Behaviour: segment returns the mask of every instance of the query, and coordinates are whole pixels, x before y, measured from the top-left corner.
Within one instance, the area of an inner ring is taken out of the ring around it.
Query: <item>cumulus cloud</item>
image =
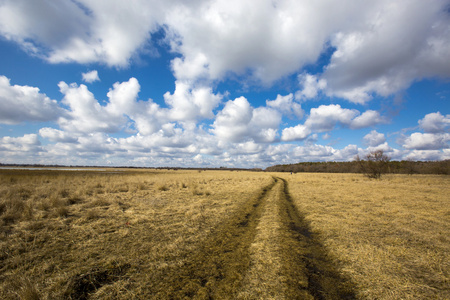
[[[311,108],[309,116],[305,123],[307,127],[319,132],[329,131],[333,129],[338,123],[345,125],[349,125],[353,119],[360,113],[356,110],[346,109],[341,107],[341,106],[337,104],[335,105],[321,105],[317,108]]]
[[[40,56],[53,63],[70,62],[86,63],[97,62],[104,63],[111,66],[127,66],[130,58],[139,50],[145,47],[152,31],[156,30],[155,16],[159,11],[157,3],[153,3],[141,1],[140,5],[129,5],[121,1],[89,1],[85,0],[75,1],[50,2],[42,0],[21,0],[17,1],[3,1],[0,10],[0,31],[3,36],[18,43],[28,51]]]
[[[39,135],[44,138],[49,140],[50,141],[54,142],[73,143],[77,141],[77,137],[76,137],[69,133],[57,129],[46,127],[39,129]]]
[[[67,62],[90,63],[97,62],[119,67],[127,66],[135,55],[155,52],[151,44],[152,35],[159,30],[165,32],[164,40],[177,55],[172,62],[172,69],[177,80],[222,80],[231,74],[269,84],[283,77],[298,72],[307,64],[315,63],[324,50],[334,49],[329,65],[325,67],[321,75],[303,74],[299,77],[303,89],[295,95],[299,99],[314,98],[321,89],[328,95],[342,97],[356,103],[365,103],[371,99],[374,93],[383,96],[390,95],[408,87],[413,81],[436,76],[449,77],[450,64],[446,54],[450,52],[450,22],[446,1],[434,0],[427,1],[415,0],[365,2],[350,0],[335,2],[324,0],[318,1],[264,0],[255,5],[253,1],[232,0],[189,1],[136,1],[134,6],[119,0],[109,1],[93,1],[83,0],[51,3],[43,0],[8,0],[1,3],[0,10],[0,34],[7,39],[14,41],[30,52],[54,63]]]
[[[367,153],[375,151],[382,150],[385,154],[389,155],[390,153],[394,151],[394,150],[391,146],[390,148],[389,144],[386,142],[383,143],[375,146],[369,146],[366,150]]]
[[[449,146],[448,144],[450,140],[450,134],[446,133],[441,134],[423,133],[415,132],[410,135],[404,142],[403,147],[407,149],[424,150],[438,150],[444,148],[448,148]]]
[[[450,115],[443,115],[439,112],[435,112],[437,113],[431,113],[426,115],[423,119],[419,120],[419,126],[425,131],[423,132],[432,133],[443,133],[450,124]]]
[[[60,108],[55,100],[52,100],[44,94],[40,92],[39,88],[27,86],[13,85],[10,84],[10,80],[4,76],[0,76],[0,123],[9,124],[16,124],[27,121],[36,122],[43,122],[56,120],[64,111]]]
[[[36,134],[26,134],[21,137],[11,137],[7,136],[0,138],[0,152],[27,152],[35,154],[41,150],[40,147],[41,144]]]
[[[376,125],[381,123],[385,123],[386,119],[379,114],[379,112],[372,110],[367,110],[365,112],[353,119],[350,125],[350,128],[355,129],[365,128],[368,127]]]
[[[303,125],[299,124],[298,126],[292,127],[284,128],[282,132],[281,140],[284,141],[291,141],[302,140],[308,137],[308,136],[311,132],[309,128]]]
[[[288,116],[289,117],[293,117],[302,118],[304,113],[303,109],[302,109],[300,104],[295,102],[293,94],[292,93],[285,96],[282,96],[278,94],[275,100],[266,100],[266,106],[276,109],[282,113],[283,114]]]
[[[294,156],[306,161],[330,160],[336,152],[336,151],[337,150],[330,146],[326,146],[315,144],[311,144],[311,145],[295,147],[292,151],[292,152]]]
[[[332,104],[330,105],[321,105],[316,108],[312,108],[308,117],[304,125],[313,130],[319,132],[331,131],[335,126],[339,124],[345,127],[348,127],[352,129],[359,129],[376,125],[385,122],[385,118],[381,116],[377,111],[369,110],[366,111],[361,114],[357,109],[346,109],[337,104]]]
[[[213,94],[211,88],[201,87],[192,87],[186,83],[177,82],[175,91],[172,95],[168,92],[163,96],[168,108],[163,108],[149,99],[145,101],[138,100],[140,85],[136,78],[131,78],[127,81],[115,83],[107,94],[109,102],[103,107],[85,85],[69,84],[63,82],[59,83],[60,90],[64,95],[62,103],[68,106],[69,110],[66,115],[58,120],[58,124],[65,130],[73,132],[103,132],[110,133],[119,131],[125,128],[134,128],[144,135],[155,134],[163,125],[172,121],[181,122],[195,122],[205,119],[210,119],[214,117],[213,109],[217,107],[223,97],[219,94]]]
[[[434,76],[449,77],[450,63],[442,53],[450,50],[450,17],[444,12],[448,3],[437,1],[424,2],[420,1],[377,1],[366,6],[357,17],[360,26],[352,26],[348,28],[341,28],[331,37],[331,45],[336,48],[323,76],[327,81],[327,94],[344,98],[356,103],[365,103],[371,99],[373,93],[383,96],[388,96],[406,88],[416,79]],[[410,24],[413,19],[415,24]]]
[[[80,1],[6,0],[0,3],[0,36],[18,44],[27,52],[52,63],[98,63],[119,68],[125,67],[140,56],[154,53],[153,42],[167,43],[173,58],[170,64],[175,80],[175,90],[163,94],[164,104],[157,104],[151,99],[139,100],[140,83],[136,79],[115,83],[108,93],[106,103],[98,101],[86,85],[61,82],[59,87],[64,99],[58,104],[34,87],[12,85],[6,77],[0,76],[0,123],[13,124],[28,121],[56,121],[60,129],[46,127],[39,130],[39,136],[55,144],[39,145],[37,135],[2,140],[2,149],[32,149],[62,156],[66,153],[80,153],[88,157],[114,155],[126,161],[136,153],[136,163],[175,162],[185,159],[190,162],[213,163],[206,156],[215,155],[222,162],[233,163],[287,161],[301,158],[315,160],[343,159],[360,150],[352,144],[342,149],[317,145],[317,133],[330,131],[337,127],[360,129],[386,123],[387,119],[374,110],[359,111],[334,104],[311,108],[305,122],[279,130],[284,117],[301,119],[305,113],[299,103],[323,96],[340,97],[359,104],[366,104],[375,96],[389,96],[406,88],[413,82],[426,78],[450,77],[450,19],[445,1],[434,0],[366,1],[321,1],[262,0],[256,5],[249,0],[167,1],[152,1],[136,0],[133,5],[118,0],[106,1]],[[270,85],[290,75],[297,76],[300,91],[268,100],[263,107],[254,107],[242,96],[222,104],[223,96],[213,90],[223,80],[236,79],[245,87],[254,84]],[[412,133],[401,144],[419,157],[419,151],[438,151],[448,148],[448,134],[449,116],[436,112],[427,115],[418,123],[423,133]],[[369,147],[382,147],[392,152],[383,135],[374,130],[363,138]],[[306,65],[319,66],[318,57],[323,57],[330,62],[315,74],[301,70]],[[96,70],[81,74],[87,84],[99,80]],[[111,134],[123,131],[134,134],[126,138],[113,138]],[[164,37],[159,41],[152,40],[155,32]],[[294,141],[303,141],[303,146],[287,144]],[[283,145],[268,145],[263,143],[274,143],[281,140]]]
[[[192,87],[189,83],[181,81],[176,81],[176,86],[173,95],[168,92],[164,95],[165,102],[171,108],[169,113],[170,119],[178,121],[189,121],[195,120],[198,118],[205,118],[210,119],[214,117],[213,109],[217,107],[222,99],[222,95],[217,95],[213,93],[211,88],[207,87]]]
[[[446,160],[450,159],[450,152],[446,151],[446,149],[442,150],[414,150],[407,154],[405,158],[405,159],[417,161],[427,161],[442,160]]]
[[[295,97],[298,100],[303,100],[312,99],[317,97],[319,92],[325,89],[327,85],[325,79],[318,79],[318,77],[317,76],[305,73],[301,73],[298,77],[299,82],[302,87],[302,89],[296,92]]]
[[[384,134],[383,133],[379,133],[375,130],[372,130],[369,134],[365,135],[363,139],[364,143],[371,147],[375,147],[381,144],[385,143],[386,139]]]
[[[273,142],[276,137],[277,130],[281,121],[281,114],[277,111],[273,109],[265,107],[253,108],[245,97],[239,97],[226,103],[224,108],[218,113],[214,122],[212,132],[221,139],[230,142],[237,142],[244,141],[248,139],[252,139],[259,142]]]
[[[118,118],[105,113],[105,108],[101,106],[85,85],[70,84],[70,86],[63,81],[58,84],[60,91],[64,96],[62,103],[68,106],[70,110],[66,116],[62,117],[58,120],[59,125],[65,130],[73,132],[95,132],[99,131],[106,132],[117,132],[124,121]]]
[[[219,112],[213,125],[213,133],[219,137],[223,139],[228,140],[234,142],[239,141],[243,139],[249,135],[249,130],[248,126],[252,119],[253,109],[248,101],[243,96],[234,100],[228,101],[223,109]]]
[[[84,81],[88,83],[92,83],[96,81],[100,81],[100,79],[98,75],[98,71],[97,70],[93,70],[85,73],[82,73],[82,77],[83,81]]]
[[[178,9],[172,9],[166,16],[167,29],[172,42],[173,50],[183,55],[176,62],[175,75],[180,76],[193,72],[192,75],[220,79],[229,72],[237,74],[245,74],[250,71],[250,76],[265,83],[270,83],[285,75],[297,71],[303,64],[315,61],[320,53],[328,32],[332,28],[332,24],[321,22],[328,18],[335,20],[341,17],[336,11],[342,11],[337,4],[332,4],[290,1],[278,1],[275,6],[272,1],[260,1],[256,7],[252,1],[229,1],[218,0],[214,1],[201,2]],[[327,4],[329,9],[323,9]],[[337,10],[330,9],[331,5]]]

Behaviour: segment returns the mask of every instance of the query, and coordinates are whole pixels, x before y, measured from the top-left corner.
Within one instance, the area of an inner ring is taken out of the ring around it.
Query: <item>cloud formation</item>
[[[369,134],[365,135],[363,139],[366,144],[371,147],[375,147],[380,145],[381,144],[385,143],[386,139],[384,134],[383,133],[379,133],[375,130],[372,130]]]
[[[174,53],[180,54],[172,62],[172,69],[177,80],[223,80],[230,74],[245,76],[247,80],[255,80],[263,84],[270,84],[285,76],[299,72],[305,65],[314,63],[325,50],[335,49],[322,75],[302,73],[299,78],[302,88],[295,98],[302,99],[314,98],[320,90],[324,90],[327,95],[341,97],[356,103],[366,103],[375,95],[388,96],[405,89],[415,80],[437,76],[446,77],[450,75],[450,63],[445,54],[450,52],[450,20],[446,1],[432,0],[428,1],[414,0],[391,1],[385,0],[368,3],[352,0],[347,0],[336,3],[325,0],[318,1],[264,0],[255,5],[252,1],[231,1],[217,0],[184,2],[180,1],[137,1],[133,6],[117,0],[107,2],[86,0],[50,3],[42,0],[7,0],[0,7],[0,34],[6,38],[15,41],[27,51],[54,63],[68,62],[89,63],[98,62],[111,66],[126,67],[134,57],[156,52],[151,37],[162,29],[166,35],[164,39]]]
[[[273,109],[263,107],[253,108],[245,97],[239,97],[226,103],[224,108],[219,112],[213,125],[213,129],[211,131],[220,139],[225,141],[234,142],[248,141],[250,139],[259,142],[272,142],[275,140],[278,128],[281,121],[281,114],[277,111]]]
[[[7,124],[17,124],[23,122],[37,122],[54,121],[60,115],[62,111],[56,101],[51,99],[44,94],[40,92],[39,88],[27,86],[11,85],[8,78],[0,75],[0,123]]]
[[[0,152],[24,159],[33,153],[44,161],[61,160],[69,154],[80,158],[80,163],[92,161],[107,161],[118,164],[176,165],[185,164],[251,166],[255,164],[289,163],[301,160],[349,160],[355,155],[373,149],[383,149],[393,157],[448,158],[450,116],[437,111],[425,115],[414,129],[405,129],[397,146],[388,143],[389,133],[379,129],[392,120],[374,106],[367,107],[372,100],[398,95],[413,83],[426,78],[450,78],[450,16],[447,1],[434,0],[366,1],[349,0],[329,1],[261,0],[257,5],[250,0],[164,1],[133,0],[133,5],[120,0],[102,1],[80,0],[76,1],[6,0],[0,3],[0,35],[5,39],[16,43],[27,53],[51,64],[76,63],[99,69],[104,67],[120,71],[147,56],[157,57],[162,48],[170,54],[170,62],[166,62],[175,79],[173,90],[154,96],[157,101],[139,98],[141,86],[147,83],[134,77],[113,84],[103,101],[104,95],[94,94],[96,84],[90,85],[61,81],[58,85],[62,98],[54,101],[36,87],[12,85],[7,77],[0,75],[0,124],[11,125],[30,122],[48,122],[29,134],[17,133],[2,137]],[[263,90],[273,85],[284,87],[285,79],[287,88],[255,100],[243,93],[230,97],[226,89],[217,89],[222,83],[235,82],[244,91],[255,87]],[[352,143],[338,146],[339,135],[351,132],[368,148],[363,149]],[[96,69],[82,74],[84,83],[93,83],[100,80]],[[328,145],[321,145],[319,135],[325,140]]]
[[[85,73],[82,73],[82,77],[83,81],[84,81],[88,83],[92,83],[96,81],[100,81],[100,79],[98,75],[98,71],[97,70],[93,70]]]
[[[442,134],[422,133],[416,132],[406,139],[403,146],[407,149],[424,150],[438,150],[444,148],[449,148],[448,144],[450,140],[450,134],[446,133],[447,134]]]
[[[422,119],[418,122],[421,129],[428,133],[441,133],[445,132],[446,128],[450,126],[450,115],[443,115],[439,112],[435,112],[437,113],[432,113],[428,114]]]
[[[427,114],[423,119],[418,121],[420,128],[426,133],[416,132],[412,133],[411,135],[404,140],[403,147],[407,149],[420,150],[435,150],[446,149],[450,148],[450,135],[448,132],[447,127],[450,126],[450,119],[449,115],[445,116],[441,115],[440,112]],[[415,152],[418,153],[422,153],[419,155],[424,156],[424,152]]]

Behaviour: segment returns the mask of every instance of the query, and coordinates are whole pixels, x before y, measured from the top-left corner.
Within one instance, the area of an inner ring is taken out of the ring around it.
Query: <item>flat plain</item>
[[[450,298],[450,232],[449,177],[429,175],[386,175],[380,180],[371,180],[359,174],[273,173],[242,171],[144,170],[137,169],[75,170],[2,170],[0,176],[0,299],[446,299]]]

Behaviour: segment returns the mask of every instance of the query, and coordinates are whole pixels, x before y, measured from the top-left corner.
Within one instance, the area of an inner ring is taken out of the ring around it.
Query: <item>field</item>
[[[450,299],[450,177],[435,175],[387,175],[381,180],[371,180],[358,174],[273,173],[233,171],[140,170],[109,169],[105,170],[0,170],[0,299]]]

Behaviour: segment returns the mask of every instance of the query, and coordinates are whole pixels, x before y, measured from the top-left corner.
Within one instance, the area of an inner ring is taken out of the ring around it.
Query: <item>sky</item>
[[[171,0],[0,0],[0,163],[157,167],[228,167],[257,168],[308,161],[349,161],[375,150],[382,150],[394,160],[450,160],[450,0],[384,0],[370,1],[348,0],[195,0],[191,1]]]

